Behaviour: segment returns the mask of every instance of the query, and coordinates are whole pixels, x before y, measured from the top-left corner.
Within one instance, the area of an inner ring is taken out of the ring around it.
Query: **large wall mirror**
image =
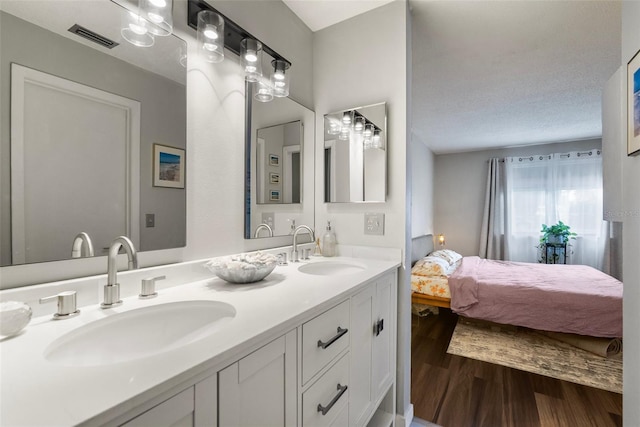
[[[386,103],[348,109],[324,115],[324,200],[328,203],[367,202],[386,202],[387,180],[387,134]]]
[[[75,237],[84,232],[91,240],[95,256],[105,255],[110,242],[119,235],[128,235],[140,252],[185,246],[186,237],[186,192],[183,178],[186,165],[186,45],[175,36],[155,37],[152,47],[136,47],[121,36],[121,30],[129,15],[125,8],[108,0],[82,1],[9,1],[0,2],[0,125],[0,266],[62,260],[90,255],[87,244],[74,248]]]
[[[275,97],[269,102],[259,102],[254,99],[255,83],[247,83],[246,100],[247,115],[246,154],[247,176],[245,220],[245,239],[291,235],[295,227],[302,224],[312,226],[314,222],[314,151],[315,113],[288,97]]]

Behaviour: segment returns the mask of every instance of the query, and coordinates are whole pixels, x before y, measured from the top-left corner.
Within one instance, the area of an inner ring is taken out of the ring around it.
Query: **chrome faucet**
[[[254,238],[260,237],[259,236],[259,234],[262,229],[266,229],[268,232],[268,236],[266,237],[273,237],[273,230],[269,225],[265,223],[262,223],[257,226],[257,227],[254,234]]]
[[[295,228],[293,235],[293,239],[292,256],[291,255],[292,262],[299,262],[298,256],[297,241],[297,237],[301,232],[305,233],[305,232],[309,234],[311,238],[312,243],[315,239],[314,231],[309,227],[305,225],[300,225]]]
[[[85,257],[94,257],[94,250],[91,238],[86,232],[82,232],[77,234],[73,241],[71,257],[74,258],[81,258],[83,255],[83,249],[85,249]]]
[[[117,282],[117,258],[120,248],[124,248],[128,257],[128,269],[138,269],[137,253],[131,240],[125,236],[118,236],[111,244],[109,248],[108,259],[107,283],[104,287],[104,300],[100,307],[105,308],[110,308],[115,306],[121,304],[119,288],[121,286]]]

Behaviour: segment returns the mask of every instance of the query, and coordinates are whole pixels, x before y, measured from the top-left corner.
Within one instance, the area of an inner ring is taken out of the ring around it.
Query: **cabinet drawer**
[[[302,328],[302,380],[303,384],[310,380],[319,370],[325,366],[332,360],[342,351],[348,347],[350,338],[348,330],[349,324],[349,301],[345,301],[304,324]]]
[[[349,377],[349,362],[348,354],[346,354],[308,389],[302,396],[302,423],[303,427],[317,426],[325,426],[340,425],[336,422],[341,419],[348,419],[348,411],[349,391],[348,387]]]

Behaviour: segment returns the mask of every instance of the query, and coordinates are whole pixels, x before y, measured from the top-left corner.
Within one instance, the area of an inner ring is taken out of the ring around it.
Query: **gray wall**
[[[186,148],[186,94],[185,87],[171,80],[143,70],[132,65],[48,31],[2,12],[0,27],[2,28],[0,74],[0,90],[3,95],[0,101],[1,130],[0,153],[0,206],[1,265],[7,264],[11,252],[10,229],[10,95],[10,66],[12,62],[132,99],[141,101],[140,182],[140,250],[149,250],[185,246],[186,202],[186,190],[152,187],[152,148],[154,143]],[[144,228],[144,213],[155,213],[156,228]]]
[[[569,142],[521,147],[437,155],[435,161],[434,208],[435,212],[434,223],[434,232],[444,234],[446,239],[446,247],[454,250],[466,256],[478,255],[481,224],[482,220],[488,170],[488,159],[495,157],[502,157],[552,153],[574,151],[583,151],[595,148],[601,148],[601,139]]]
[[[435,156],[431,151],[420,139],[417,135],[412,134],[411,150],[412,192],[412,223],[411,232],[413,237],[434,233],[434,214],[433,210],[434,204],[434,164]]]
[[[628,157],[624,156],[622,164],[623,172],[623,195],[624,199],[623,240],[624,314],[624,336],[625,354],[623,370],[624,374],[624,426],[637,426],[640,419],[640,359],[640,335],[637,328],[640,323],[640,194],[638,187],[640,180],[640,156]],[[640,2],[634,1],[624,1],[622,9],[622,63],[624,67],[640,49],[640,32],[637,27],[640,20]],[[628,110],[624,101],[624,111]]]

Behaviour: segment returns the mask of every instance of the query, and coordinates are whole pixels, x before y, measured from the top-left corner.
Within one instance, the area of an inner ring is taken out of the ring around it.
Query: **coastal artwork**
[[[628,118],[627,151],[628,155],[636,155],[640,154],[640,50],[631,60],[628,64],[627,74],[628,78],[627,92],[628,103],[627,107],[628,111]]]
[[[182,149],[158,144],[154,144],[154,174],[153,185],[157,187],[180,188],[185,188],[184,184],[185,166],[185,151]]]

